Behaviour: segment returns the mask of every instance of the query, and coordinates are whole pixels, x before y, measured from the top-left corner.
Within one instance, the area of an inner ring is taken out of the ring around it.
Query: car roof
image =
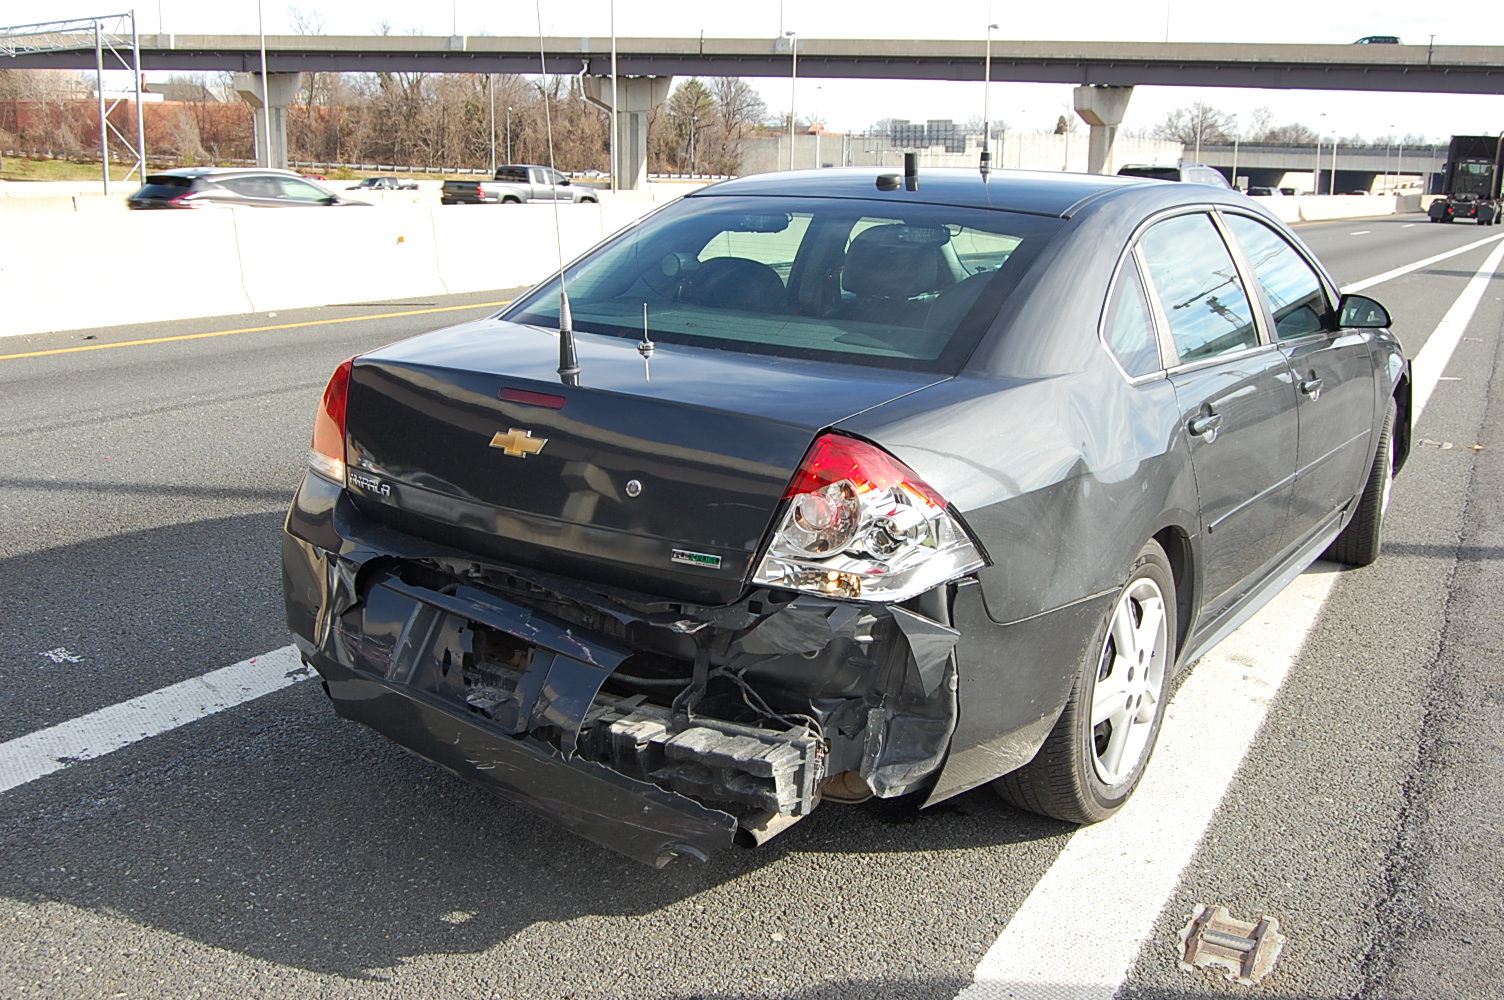
[[[902,188],[902,168],[852,167],[763,173],[718,183],[691,193],[685,197],[713,197],[743,195],[873,199],[903,203],[931,203],[1021,212],[1069,218],[1088,203],[1152,190],[1171,189],[1153,198],[1164,202],[1226,200],[1208,196],[1207,192],[1218,190],[1208,185],[1190,184],[1169,185],[1132,177],[1075,173],[993,170],[985,181],[977,169],[955,168],[920,168],[918,190],[908,191]],[[901,186],[896,190],[880,190],[877,185],[878,176],[898,176]]]
[[[294,171],[278,168],[248,167],[181,167],[152,171],[152,176],[171,176],[196,178],[216,176],[227,176],[253,174],[271,174],[296,177],[303,176]]]

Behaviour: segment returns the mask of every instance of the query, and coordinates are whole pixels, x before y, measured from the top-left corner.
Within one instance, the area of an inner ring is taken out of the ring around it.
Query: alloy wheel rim
[[[1153,579],[1146,577],[1134,581],[1122,594],[1112,614],[1099,662],[1092,697],[1090,737],[1094,770],[1099,780],[1109,787],[1119,785],[1135,772],[1148,754],[1164,686],[1169,639],[1164,596]]]

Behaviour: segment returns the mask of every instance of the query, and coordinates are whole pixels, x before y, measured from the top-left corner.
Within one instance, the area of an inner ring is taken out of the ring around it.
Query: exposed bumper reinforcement
[[[627,777],[579,757],[566,760],[549,745],[531,736],[511,737],[452,713],[436,696],[356,672],[318,656],[313,664],[325,679],[338,713],[347,718],[365,724],[419,755],[499,793],[523,807],[605,847],[659,868],[681,855],[701,860],[730,845],[738,825],[733,815],[705,807],[684,796]]]

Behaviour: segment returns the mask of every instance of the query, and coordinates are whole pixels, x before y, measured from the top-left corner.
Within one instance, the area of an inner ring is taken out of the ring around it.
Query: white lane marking
[[[1443,260],[1504,239],[1504,233],[1475,241],[1460,247],[1345,286],[1340,290],[1347,293],[1354,293],[1423,268]]]
[[[231,708],[316,675],[303,665],[295,647],[290,645],[266,653],[0,744],[0,794],[82,761],[93,759],[196,720]]]
[[[1504,243],[1500,243],[1489,256],[1447,312],[1412,364],[1414,411],[1419,415],[1437,384],[1446,363],[1459,343],[1470,321],[1504,256]],[[1436,364],[1426,364],[1428,352],[1440,362]],[[1497,241],[1504,237],[1492,237]]]
[[[1078,829],[984,956],[958,1000],[1112,1000],[1169,900],[1263,723],[1268,710],[1340,573],[1309,570],[1197,664],[1169,704],[1160,744],[1136,796],[1111,821]],[[1413,410],[1417,421],[1504,254],[1503,242],[1484,262],[1413,361]]]
[[[1307,572],[1245,625],[1201,660],[1186,679],[1167,710],[1164,737],[1134,798],[1111,821],[1079,829],[983,958],[961,1000],[1112,1000],[1218,807],[1338,574]]]
[[[1417,224],[1413,223],[1408,223],[1402,225],[1402,228],[1409,228]]]
[[[1362,231],[1355,231],[1350,233],[1350,235],[1357,236],[1364,235],[1368,235],[1372,231],[1364,230]]]

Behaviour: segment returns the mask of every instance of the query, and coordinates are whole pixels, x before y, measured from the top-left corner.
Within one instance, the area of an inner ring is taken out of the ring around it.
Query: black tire
[[[1114,603],[1096,631],[1088,660],[1083,663],[1059,719],[1032,762],[992,783],[1000,796],[1019,808],[1070,822],[1093,823],[1110,817],[1129,799],[1145,771],[1162,724],[1175,655],[1177,631],[1175,590],[1171,566],[1159,545],[1151,540],[1140,550]],[[1152,649],[1139,648],[1136,655],[1119,653],[1114,621],[1135,631],[1153,632]],[[1123,693],[1124,710],[1094,725],[1092,707],[1099,697],[1098,687],[1111,681],[1112,687],[1101,690],[1103,708],[1116,703],[1117,693]],[[1111,761],[1114,736],[1122,738],[1125,748],[1115,763]]]
[[[1324,553],[1323,558],[1352,567],[1360,567],[1372,564],[1380,554],[1383,526],[1393,482],[1393,458],[1392,429],[1396,414],[1396,405],[1391,399],[1377,441],[1373,460],[1353,517]]]
[[[520,204],[521,202],[519,198],[509,196],[501,199],[501,204]]]

